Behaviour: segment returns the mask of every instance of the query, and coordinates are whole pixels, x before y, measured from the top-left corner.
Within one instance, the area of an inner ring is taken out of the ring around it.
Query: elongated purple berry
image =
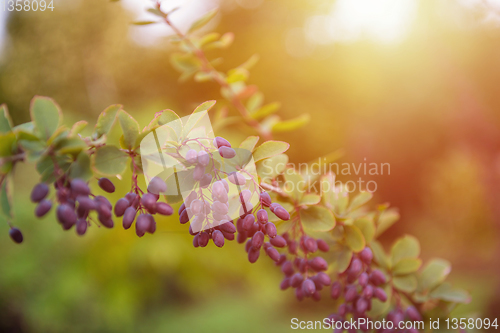
[[[49,188],[47,184],[43,183],[38,183],[33,189],[31,193],[31,201],[37,203],[45,199],[49,191]]]
[[[21,231],[17,228],[14,227],[9,230],[9,235],[12,240],[16,243],[19,244],[23,242],[23,235]]]
[[[103,178],[105,177],[98,179],[98,184],[101,189],[108,193],[114,193],[115,191],[115,187],[113,183],[107,178]]]

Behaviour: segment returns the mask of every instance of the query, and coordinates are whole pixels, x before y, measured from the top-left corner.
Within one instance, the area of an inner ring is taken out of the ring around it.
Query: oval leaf
[[[60,123],[62,117],[60,107],[56,104],[54,100],[48,97],[39,96],[35,96],[31,101],[30,110],[31,118],[35,127],[36,131],[40,136],[43,140],[48,140],[57,129]]]
[[[394,265],[392,270],[393,274],[398,275],[403,275],[415,272],[419,269],[422,263],[421,259],[417,258],[405,258],[401,260],[395,265]]]
[[[398,264],[400,260],[408,258],[417,258],[420,253],[420,246],[418,241],[414,236],[406,235],[396,241],[391,249],[391,262],[393,267]]]
[[[253,154],[255,162],[281,154],[288,150],[290,145],[288,143],[280,141],[274,141],[270,140],[272,141],[267,141],[263,143],[263,144],[256,148]]]
[[[121,174],[126,170],[127,165],[128,155],[123,152],[114,146],[105,146],[98,148],[93,156],[92,165],[93,169],[100,174],[112,176],[114,175]]]
[[[349,247],[355,252],[359,252],[365,248],[365,240],[361,231],[355,226],[344,225],[344,229],[346,242]]]
[[[307,230],[314,231],[327,231],[332,230],[335,226],[335,220],[332,213],[327,209],[323,207],[319,206],[312,206],[308,208],[300,210],[300,218],[303,228]]]
[[[118,111],[118,119],[123,132],[123,143],[127,149],[132,149],[135,147],[136,141],[139,135],[139,126],[137,122],[133,117],[123,110]]]
[[[112,105],[107,108],[103,111],[101,113],[98,118],[94,131],[92,135],[92,140],[96,140],[108,133],[112,126],[116,118],[117,112],[123,107],[117,104],[116,105]]]
[[[0,134],[3,134],[11,131],[13,126],[12,124],[12,120],[9,113],[6,105],[2,104],[1,106],[0,104]]]
[[[425,266],[420,275],[418,279],[418,287],[419,291],[422,291],[434,288],[445,280],[451,270],[451,265],[448,261],[441,259],[433,259]]]
[[[417,287],[417,278],[413,275],[408,275],[406,276],[394,277],[392,280],[394,287],[399,290],[404,292],[411,293],[415,291]]]

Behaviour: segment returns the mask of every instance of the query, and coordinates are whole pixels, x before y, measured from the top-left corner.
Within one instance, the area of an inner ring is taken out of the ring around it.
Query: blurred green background
[[[282,101],[281,115],[287,119],[307,112],[313,117],[309,125],[296,132],[275,137],[292,143],[289,153],[292,162],[307,162],[342,147],[346,151],[340,163],[391,163],[390,175],[362,177],[378,183],[375,201],[399,207],[403,219],[382,237],[385,245],[403,233],[412,233],[421,240],[423,258],[443,257],[453,262],[452,282],[472,292],[472,303],[458,308],[454,314],[492,318],[500,315],[500,130],[500,1],[399,0],[399,6],[388,0],[319,0],[225,0],[220,3],[221,11],[210,30],[236,33],[233,47],[209,55],[226,59],[221,67],[228,69],[240,64],[256,53],[262,56],[250,78],[266,95],[266,101]],[[25,234],[25,243],[18,247],[8,239],[8,224],[0,223],[0,332],[290,332],[290,318],[321,319],[334,311],[331,301],[296,303],[292,292],[280,292],[281,273],[266,259],[250,265],[241,246],[229,244],[221,248],[193,249],[187,227],[178,225],[176,217],[160,219],[158,233],[139,239],[130,230],[93,228],[81,239],[73,232],[63,232],[52,215],[36,221],[28,195],[37,178],[32,165],[23,165],[16,170],[15,208],[18,225]],[[211,83],[178,82],[178,75],[168,61],[171,50],[165,37],[168,29],[129,26],[151,2],[147,1],[54,0],[55,11],[0,13],[5,29],[0,55],[0,103],[7,103],[16,125],[29,120],[28,103],[34,95],[52,96],[62,107],[67,125],[82,118],[92,123],[107,105],[119,103],[145,126],[157,111],[168,108],[186,116],[197,104],[209,99],[220,99],[218,87]],[[175,16],[180,26],[218,4],[214,1],[188,0]],[[219,133],[237,141],[252,131],[238,123]],[[131,186],[126,176],[117,186],[121,194]],[[339,176],[341,180],[357,180],[359,176]],[[333,17],[345,24],[340,27],[330,22]]]

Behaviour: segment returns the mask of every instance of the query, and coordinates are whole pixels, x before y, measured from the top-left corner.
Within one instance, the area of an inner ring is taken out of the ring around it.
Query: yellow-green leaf
[[[353,226],[345,225],[344,228],[346,242],[349,247],[355,252],[359,252],[365,248],[365,240],[361,231],[356,226],[352,225]]]
[[[60,108],[55,102],[54,100],[48,97],[39,96],[35,96],[31,101],[30,110],[31,118],[35,127],[36,131],[41,138],[47,141],[57,129],[61,121],[62,116]]]
[[[435,287],[444,281],[451,271],[451,265],[448,261],[441,259],[434,259],[429,261],[420,274],[418,278],[418,290],[422,291],[434,288]]]
[[[201,28],[206,25],[209,21],[215,17],[218,11],[217,8],[212,10],[211,10],[205,14],[200,18],[193,23],[189,29],[188,32],[189,33],[193,32]]]
[[[69,174],[71,178],[79,178],[84,180],[88,180],[92,177],[91,164],[89,155],[85,151],[81,151],[78,155],[76,161],[72,163],[69,169]]]
[[[405,258],[400,260],[395,264],[393,264],[392,272],[396,275],[403,275],[415,272],[419,269],[422,263],[422,260],[418,258]]]
[[[306,209],[300,209],[300,220],[304,229],[312,231],[321,231],[323,232],[331,230],[335,227],[335,220],[332,213],[327,209],[323,207],[319,206],[311,206]]]
[[[404,276],[401,276],[393,277],[392,282],[395,288],[399,290],[407,293],[411,293],[415,291],[417,287],[417,278],[413,275],[408,275]]]
[[[123,134],[123,143],[127,149],[132,149],[135,147],[136,141],[139,135],[139,126],[137,122],[133,117],[123,110],[118,111],[118,118]]]
[[[459,289],[455,289],[448,283],[443,283],[433,290],[430,294],[430,298],[436,298],[445,301],[449,302],[464,303],[470,303],[471,298],[468,292],[464,290]]]
[[[288,156],[285,154],[281,154],[279,155],[265,159],[256,163],[257,168],[257,172],[261,179],[269,181],[269,180],[273,179],[284,171],[287,165],[288,161]]]
[[[382,267],[386,269],[390,268],[389,267],[389,259],[386,254],[382,246],[378,241],[375,240],[371,242],[370,247],[371,248],[374,255],[374,258],[377,263]]]
[[[272,132],[283,132],[292,131],[302,127],[306,125],[310,120],[310,115],[308,114],[304,114],[300,116],[289,120],[281,121],[280,121],[276,123],[272,126]]]
[[[240,144],[239,148],[247,150],[251,152],[253,151],[256,145],[259,140],[259,137],[257,136],[249,136]]]
[[[75,123],[71,128],[70,133],[69,131],[69,136],[75,136],[80,133],[86,127],[88,123],[88,122],[83,120]]]
[[[379,217],[377,224],[376,237],[380,236],[380,235],[397,221],[399,220],[400,216],[398,212],[394,209],[389,209],[382,212]]]
[[[12,120],[8,111],[7,105],[3,104],[1,105],[0,106],[0,134],[6,133],[11,131],[13,126],[12,124]]]
[[[114,146],[104,146],[97,149],[92,159],[92,166],[95,171],[101,174],[106,175],[113,176],[118,174],[122,174],[126,170],[128,158],[128,155]]]
[[[391,262],[394,267],[400,260],[410,258],[417,258],[420,253],[420,246],[418,240],[414,237],[409,235],[405,235],[404,237],[398,239],[394,244],[391,249]]]
[[[307,193],[302,196],[299,201],[299,205],[315,205],[319,203],[321,199],[322,198],[318,195],[313,193]]]
[[[254,119],[259,120],[268,116],[278,111],[278,110],[281,106],[282,105],[278,102],[274,102],[265,105],[258,109],[252,112],[251,113],[251,117]]]
[[[265,142],[255,149],[253,156],[255,162],[281,154],[288,150],[290,145],[288,143],[280,141],[275,141],[271,140]]]
[[[92,140],[96,140],[108,133],[112,126],[116,118],[117,112],[123,107],[117,104],[116,105],[112,105],[107,108],[103,111],[101,113],[98,118],[94,131],[92,135]]]
[[[352,199],[351,203],[349,205],[348,209],[351,211],[356,209],[360,207],[369,201],[373,196],[373,194],[369,192],[365,191],[362,191]]]
[[[371,243],[374,237],[375,231],[375,225],[373,220],[374,219],[367,216],[356,219],[354,222],[354,225],[359,228],[362,233],[367,244]]]

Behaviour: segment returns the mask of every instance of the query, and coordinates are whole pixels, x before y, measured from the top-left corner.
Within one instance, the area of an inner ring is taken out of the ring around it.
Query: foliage
[[[375,276],[376,271],[383,275],[383,283],[373,283],[387,293],[387,301],[378,296],[363,312],[357,308],[359,297],[352,300],[353,308],[343,313],[337,308],[339,316],[367,314],[371,318],[380,318],[409,309],[416,309],[420,317],[446,316],[457,304],[470,301],[466,292],[452,288],[446,279],[451,270],[450,263],[441,259],[434,259],[425,264],[419,259],[420,247],[417,238],[406,235],[395,241],[388,253],[376,239],[400,218],[396,210],[383,204],[370,211],[367,206],[373,195],[364,191],[352,197],[345,186],[336,182],[333,174],[318,175],[313,169],[297,170],[290,166],[285,153],[289,147],[289,143],[272,140],[274,133],[294,130],[308,123],[308,114],[284,121],[276,113],[279,109],[279,103],[264,103],[264,96],[256,86],[248,84],[249,72],[257,60],[256,55],[237,67],[225,72],[216,69],[216,61],[207,58],[204,51],[229,47],[234,37],[231,33],[220,35],[215,33],[199,34],[200,29],[216,15],[216,11],[211,11],[194,23],[185,35],[170,22],[169,13],[161,12],[159,4],[149,10],[174,29],[176,36],[170,41],[179,47],[179,51],[171,56],[172,65],[181,72],[181,80],[210,81],[220,84],[221,96],[240,113],[241,119],[258,134],[249,137],[240,144],[238,148],[251,152],[256,165],[257,175],[251,179],[260,193],[269,193],[272,201],[286,212],[279,213],[260,196],[261,209],[266,212],[266,222],[276,222],[278,236],[266,231],[271,245],[278,247],[272,240],[284,238],[289,253],[275,258],[270,245],[264,245],[267,254],[281,266],[286,276],[282,288],[295,287],[298,300],[308,295],[319,301],[321,287],[332,283],[314,280],[314,288],[304,281],[312,281],[307,276],[321,277],[324,270],[333,281],[331,297],[337,299],[342,295],[333,295],[333,287],[339,284],[346,302],[349,288],[365,273]],[[146,215],[154,213],[158,206],[148,206],[147,194],[160,195],[162,191],[145,193],[138,184],[138,175],[144,172],[141,158],[141,142],[149,134],[164,125],[171,126],[176,139],[169,143],[177,148],[188,144],[188,137],[199,117],[214,107],[215,101],[203,102],[185,122],[173,111],[165,110],[157,113],[151,123],[141,130],[137,121],[119,105],[112,105],[101,113],[90,136],[85,137],[80,134],[87,125],[84,121],[77,122],[70,128],[63,126],[61,108],[49,97],[34,96],[30,106],[31,121],[14,127],[6,105],[0,106],[0,132],[1,212],[9,223],[15,220],[12,211],[13,172],[18,162],[34,162],[42,183],[55,183],[58,190],[58,196],[50,200],[59,202],[61,207],[73,199],[73,208],[82,206],[83,198],[61,199],[60,193],[66,187],[73,189],[76,180],[90,181],[93,177],[121,177],[130,166],[132,173],[131,192],[141,198],[134,204],[135,197],[129,200],[127,208],[135,205],[134,211]],[[243,235],[241,243],[250,238],[247,250],[251,263],[256,261],[254,253],[263,245],[263,241],[256,245],[255,234],[243,229],[237,232]],[[220,128],[234,121],[219,108],[213,116],[215,128]],[[315,268],[310,255],[319,249],[325,253],[327,268]],[[118,127],[122,134],[117,144],[108,141],[108,133]],[[149,224],[142,231],[138,217],[135,230],[139,236],[152,231]],[[110,218],[103,218],[101,208],[91,208],[97,211],[99,221],[106,226]],[[16,228],[11,227],[11,236],[17,242],[22,242]],[[173,155],[178,163],[186,164],[187,155]],[[129,228],[133,221],[125,222],[126,211],[119,213],[115,204],[115,214],[119,217],[125,214],[124,222]],[[299,284],[291,282],[296,273],[302,276]],[[218,246],[222,242],[213,232],[210,236]],[[362,260],[368,248],[374,259]],[[204,246],[199,241],[201,233],[195,236],[195,246]],[[180,199],[164,195],[165,201],[172,202]],[[362,270],[355,267],[358,259],[363,261]],[[214,146],[221,156],[225,157],[219,144]],[[134,24],[145,25],[159,22],[143,21]],[[65,229],[72,228],[75,223],[67,225],[62,222]],[[47,194],[37,201],[40,207]],[[228,241],[231,235],[223,234]],[[175,128],[171,122],[180,124]]]

